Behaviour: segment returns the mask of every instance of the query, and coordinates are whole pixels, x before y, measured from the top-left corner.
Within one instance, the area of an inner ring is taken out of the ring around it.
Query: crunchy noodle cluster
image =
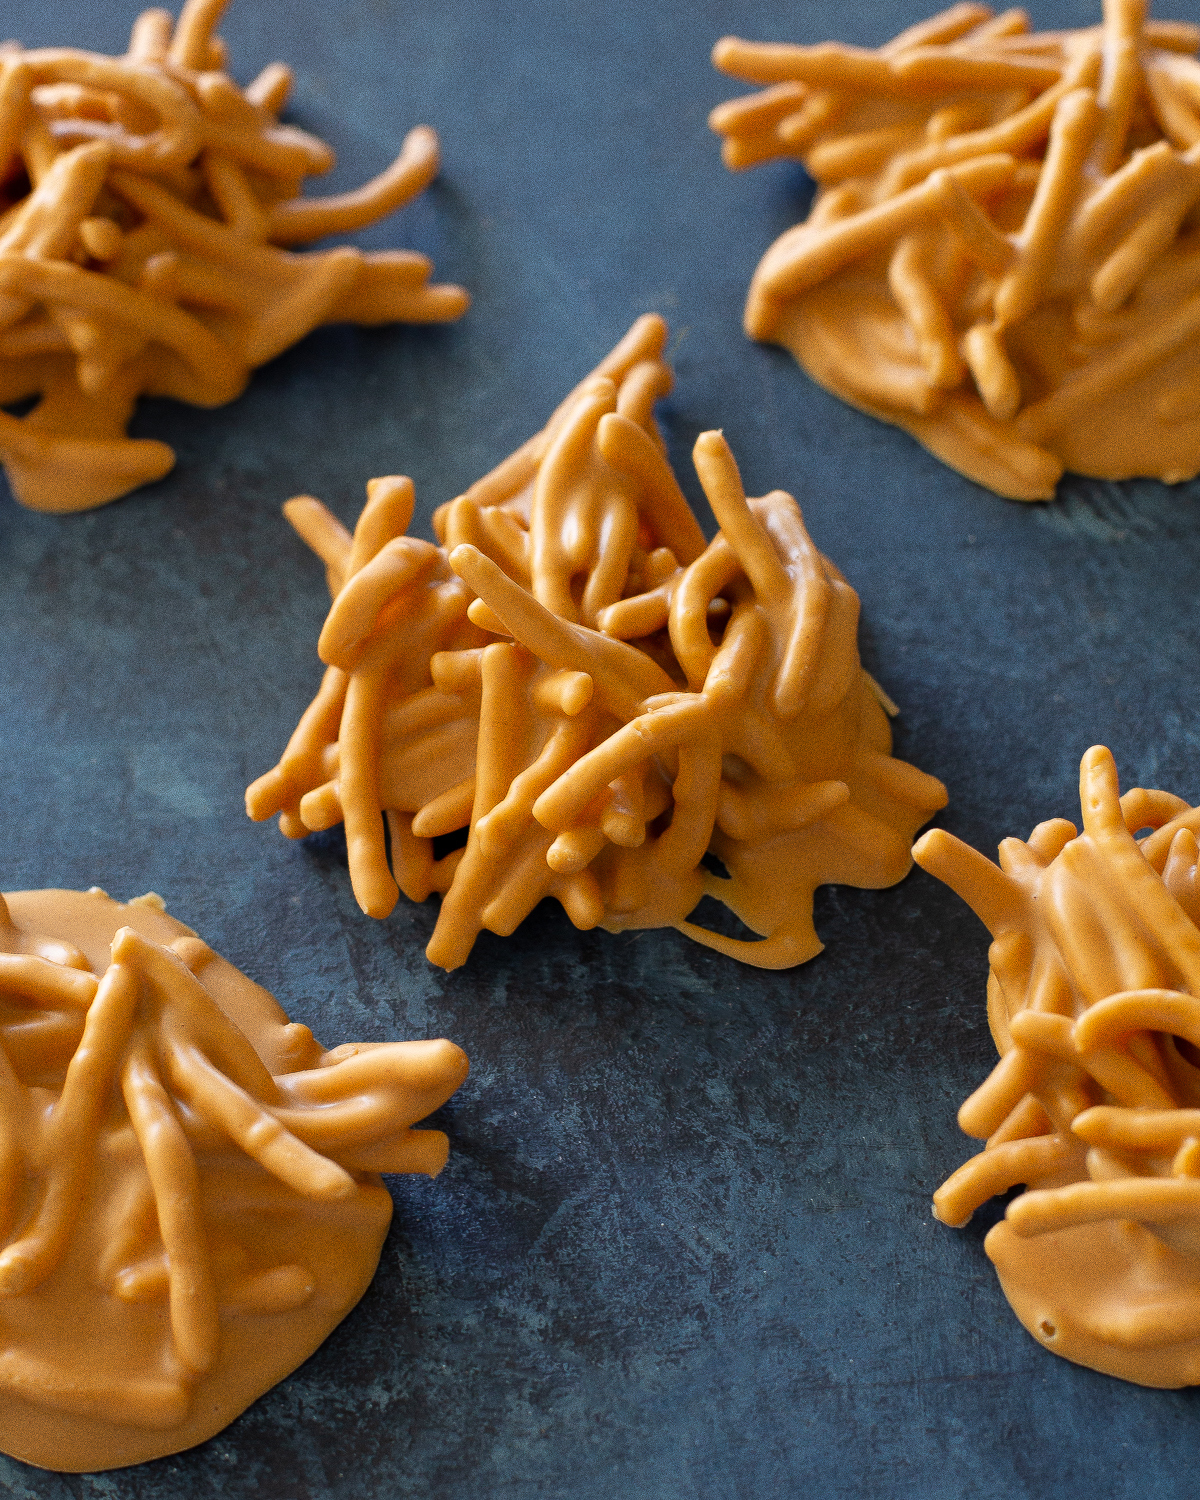
[[[159,395],[210,407],[233,400],[244,388],[251,372],[324,322],[430,322],[460,317],[470,299],[459,287],[430,285],[431,262],[413,251],[363,253],[347,246],[301,257],[281,248],[362,227],[403,204],[429,184],[439,168],[437,137],[427,126],[411,130],[394,165],[359,190],[322,199],[299,196],[304,177],[331,169],[334,153],[321,140],[277,120],[292,85],[289,68],[273,63],[243,90],[231,80],[215,26],[228,0],[187,0],[176,25],[164,10],[147,10],[134,23],[128,54],[113,58],[66,48],[25,51],[12,42],[0,49],[0,403],[41,398],[24,418],[0,412],[0,451],[15,497],[35,510],[74,511],[103,504],[170,471],[175,455],[166,444],[124,435],[139,394]]]
[[[376,479],[352,538],[318,501],[302,496],[284,511],[326,563],[333,603],[317,647],[329,670],[277,767],[248,789],[247,811],[258,820],[276,813],[292,838],[345,821],[353,889],[366,913],[386,917],[401,890],[412,900],[444,895],[428,958],[449,969],[463,964],[481,928],[508,935],[544,895],[557,898],[580,929],[671,926],[722,952],[764,967],[794,966],[821,951],[811,920],[814,887],[827,881],[885,887],[907,873],[911,833],[946,801],[941,783],[890,755],[891,737],[878,690],[861,668],[856,643],[859,598],[812,544],[793,498],[779,491],[748,501],[721,433],[704,433],[695,444],[695,466],[721,528],[707,545],[667,462],[651,408],[671,387],[662,319],[647,315],[557,410],[545,429],[435,517],[438,545],[406,536],[414,498],[407,478]],[[704,894],[715,895],[765,940],[742,942],[687,920]],[[467,845],[435,858],[434,840],[467,828]],[[392,838],[389,870],[382,809]]]
[[[723,159],[736,170],[779,155],[800,158],[820,188],[808,219],[776,240],[754,274],[744,317],[750,336],[787,345],[813,377],[846,400],[908,430],[943,460],[1002,494],[1021,499],[1050,498],[1064,467],[1111,480],[1145,474],[1180,481],[1200,471],[1200,385],[1194,350],[1200,327],[1200,66],[1200,28],[1185,22],[1146,20],[1146,0],[1105,0],[1102,27],[1032,34],[1025,12],[959,3],[873,51],[835,43],[796,47],[723,39],[713,51],[717,68],[768,88],[715,109],[710,123],[724,138]]]
[[[1000,868],[940,829],[927,833],[913,850],[916,861],[963,896],[992,933],[987,1013],[1001,1061],[959,1112],[960,1127],[988,1144],[944,1183],[933,1198],[936,1217],[958,1227],[988,1198],[1021,1183],[1027,1187],[988,1236],[986,1248],[1023,1323],[1047,1346],[1071,1359],[1150,1385],[1182,1385],[1200,1381],[1200,1058],[1200,886],[1197,870],[1200,809],[1167,792],[1135,789],[1120,796],[1113,757],[1101,746],[1085,754],[1080,772],[1084,833],[1063,818],[1041,823],[1025,842],[1009,837],[1000,846]]]
[[[17,892],[0,901],[0,1302],[7,1334],[0,1362],[0,1439],[5,1450],[52,1468],[91,1469],[176,1451],[209,1436],[308,1354],[360,1296],[373,1272],[392,1208],[378,1172],[438,1173],[448,1155],[444,1133],[409,1128],[449,1098],[466,1074],[466,1057],[448,1041],[350,1044],[327,1051],[259,989],[148,896],[122,907],[96,891]]]

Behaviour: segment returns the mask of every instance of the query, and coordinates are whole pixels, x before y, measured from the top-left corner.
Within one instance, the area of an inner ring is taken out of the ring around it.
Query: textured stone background
[[[812,534],[863,594],[863,660],[902,706],[896,750],[949,784],[944,826],[984,849],[1050,815],[1076,816],[1078,757],[1096,741],[1112,746],[1124,779],[1200,798],[1196,673],[1200,488],[1068,480],[1052,506],[1004,503],[942,467],[901,433],[848,410],[810,384],[781,351],[746,344],[739,323],[745,285],[762,250],[802,212],[809,190],[797,166],[726,174],[704,116],[738,88],[707,64],[717,36],[877,42],[924,12],[921,4],[733,0],[661,7],[465,0],[236,0],[224,30],[243,81],[278,56],[297,67],[293,117],[338,148],[337,188],[382,168],[417,121],[440,130],[445,171],[429,194],[358,241],[424,249],[477,300],[451,329],[323,330],[261,372],[240,402],[217,413],[146,402],[135,429],[176,445],[179,468],[163,483],[96,513],[59,519],[21,511],[0,486],[0,675],[4,888],[102,885],[124,899],[150,888],[327,1042],[447,1034],[470,1053],[472,1078],[436,1121],[452,1135],[452,1162],[438,1181],[394,1179],[397,1215],[373,1289],[317,1355],[225,1432],[192,1452],[107,1476],[58,1477],[0,1458],[0,1483],[18,1497],[427,1498],[885,1496],[1195,1495],[1197,1395],[1145,1391],[1059,1362],[1035,1346],[1010,1313],[980,1248],[986,1222],[955,1234],[930,1220],[929,1193],[969,1151],[953,1113],[993,1062],[983,1009],[986,933],[957,899],[919,871],[892,892],[820,892],[816,910],[827,953],[790,974],[743,969],[672,934],[582,934],[546,905],[509,941],[484,936],[467,967],[447,977],[422,957],[436,909],[404,904],[382,925],[357,912],[337,835],[293,845],[243,817],[243,787],[273,763],[320,677],[314,642],[327,605],[321,569],[278,517],[281,500],[303,489],[354,521],[370,475],[413,474],[423,516],[507,455],[645,309],[670,319],[678,390],[659,410],[685,490],[699,502],[688,453],[699,430],[723,425],[753,493],[788,487],[801,499]],[[112,0],[9,0],[0,26],[26,42],[122,50],[130,15]],[[1090,24],[1099,4],[1045,0],[1040,25]]]

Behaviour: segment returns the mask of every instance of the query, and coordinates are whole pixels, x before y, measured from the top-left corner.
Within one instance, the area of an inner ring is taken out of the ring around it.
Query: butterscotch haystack
[[[309,1355],[358,1300],[372,1277],[392,1213],[379,1171],[438,1173],[449,1151],[444,1133],[408,1128],[445,1102],[466,1075],[466,1058],[449,1042],[346,1044],[327,1052],[262,990],[170,916],[152,895],[122,906],[97,891],[25,891],[0,898],[0,1311],[0,1450],[44,1467],[74,1472],[119,1466],[186,1448],[214,1434]]]
[[[363,227],[422,191],[438,172],[438,139],[427,126],[411,130],[394,165],[356,192],[325,198],[301,197],[303,179],[332,168],[334,153],[320,139],[277,121],[292,84],[288,67],[273,63],[243,90],[226,71],[225,47],[213,31],[228,0],[187,0],[176,25],[165,10],[146,10],[134,24],[128,54],[115,59],[68,48],[25,51],[12,42],[0,49],[0,403],[41,398],[24,419],[0,412],[0,453],[15,497],[35,510],[74,511],[101,505],[169,472],[175,455],[164,443],[125,437],[138,395],[168,396],[208,408],[229,402],[243,390],[251,372],[324,322],[432,322],[460,317],[470,300],[460,287],[428,285],[432,264],[413,252],[362,253],[348,246],[302,256],[280,248]]]
[[[1000,845],[1000,869],[942,830],[928,832],[913,850],[917,861],[963,896],[992,933],[987,1014],[1002,1061],[958,1113],[963,1131],[988,1143],[934,1195],[935,1214],[946,1223],[961,1226],[986,1199],[1019,1183],[1027,1186],[984,1242],[1009,1299],[1027,1329],[1048,1348],[1072,1360],[1147,1385],[1175,1387],[1200,1382],[1200,883],[1197,872],[1200,809],[1164,791],[1132,790],[1120,797],[1113,757],[1099,746],[1085,755],[1080,773],[1084,833],[1062,818],[1039,824],[1026,843],[1012,837]]]
[[[1200,85],[1200,29],[1191,23],[1146,20],[1146,0],[1105,0],[1102,27],[1034,34],[1023,11],[960,3],[872,51],[835,43],[806,46],[757,44],[726,37],[713,51],[717,68],[769,88],[716,108],[710,124],[725,137],[724,160],[735,170],[775,156],[796,156],[820,185],[809,218],[776,241],[755,271],[744,316],[749,335],[785,345],[816,380],[854,405],[905,428],[944,461],[1006,497],[1049,499],[1064,468],[1110,480],[1145,475],[1178,482],[1200,471],[1200,385],[1195,350],[1200,331]]]
[[[414,503],[408,479],[376,479],[352,538],[315,499],[289,501],[288,517],[325,561],[334,602],[317,647],[329,670],[278,766],[248,789],[247,811],[258,820],[276,813],[292,838],[345,821],[353,890],[366,913],[386,917],[398,897],[444,896],[427,957],[450,970],[464,963],[481,928],[508,935],[543,896],[555,896],[580,929],[673,926],[719,951],[763,967],[794,966],[821,951],[812,923],[813,888],[828,881],[880,888],[901,879],[911,865],[907,839],[946,799],[941,783],[890,756],[891,729],[857,653],[858,596],[810,541],[794,499],[779,491],[747,501],[731,454],[719,432],[702,434],[693,457],[721,529],[708,546],[667,463],[651,408],[671,387],[662,319],[647,315],[558,409],[542,432],[435,517],[438,545],[405,536]],[[706,892],[727,904],[764,941],[735,941],[687,920]],[[467,844],[435,860],[434,839],[464,830]],[[391,871],[385,854],[384,812],[391,832]]]

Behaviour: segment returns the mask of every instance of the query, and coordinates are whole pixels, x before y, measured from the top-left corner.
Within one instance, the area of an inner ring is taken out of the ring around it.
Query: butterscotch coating
[[[331,169],[335,155],[322,140],[277,120],[292,86],[289,68],[273,63],[244,89],[233,83],[216,26],[229,0],[187,0],[177,23],[162,9],[138,16],[125,57],[112,58],[68,48],[24,51],[13,42],[0,49],[0,404],[41,398],[23,419],[0,412],[0,455],[16,499],[39,511],[76,511],[103,504],[169,472],[175,453],[164,443],[125,436],[139,395],[166,396],[210,408],[239,396],[253,371],[324,322],[432,322],[458,318],[470,300],[458,286],[430,285],[431,261],[412,251],[361,252],[348,246],[301,256],[282,248],[362,227],[404,204],[438,173],[438,138],[427,126],[411,130],[394,165],[356,191],[324,198],[300,196],[304,178]]]
[[[435,515],[438,546],[406,536],[414,501],[406,478],[374,479],[353,538],[311,497],[289,501],[287,516],[324,560],[334,601],[317,647],[329,670],[278,766],[248,789],[247,810],[257,820],[279,813],[281,830],[294,838],[345,820],[352,886],[364,912],[386,917],[398,898],[444,897],[427,957],[450,970],[464,963],[481,929],[508,935],[545,895],[557,898],[579,929],[670,927],[744,962],[782,969],[821,950],[811,919],[817,884],[891,885],[909,870],[911,833],[947,800],[940,782],[894,758],[880,691],[861,669],[856,642],[859,598],[813,545],[794,500],[780,491],[749,501],[721,433],[704,433],[695,446],[696,469],[722,529],[708,545],[667,463],[651,409],[673,379],[661,356],[667,330],[661,318],[645,316],[519,452]],[[705,893],[724,901],[763,941],[730,939],[688,920]],[[434,838],[466,829],[466,845],[435,860]],[[728,875],[713,874],[704,857],[715,854]],[[390,832],[392,868],[385,857],[384,815]]]
[[[962,1225],[987,1198],[1022,1183],[1026,1188],[984,1241],[1012,1307],[1035,1338],[1067,1359],[1143,1384],[1170,1388],[1200,1382],[1200,989],[1200,883],[1197,872],[1200,809],[1167,792],[1135,789],[1120,796],[1115,765],[1106,748],[1088,751],[1081,765],[1082,834],[1063,818],[1039,824],[1026,843],[1011,837],[1000,845],[1000,869],[944,831],[926,833],[914,850],[916,861],[963,896],[992,933],[987,1013],[1001,1061],[958,1113],[963,1131],[987,1143],[934,1194],[934,1213],[947,1224]]]
[[[217,1432],[312,1353],[361,1296],[372,1278],[392,1213],[379,1172],[439,1172],[449,1152],[444,1133],[409,1128],[446,1101],[466,1075],[466,1057],[448,1041],[350,1044],[326,1051],[270,997],[148,896],[121,906],[101,890],[13,892],[0,900],[0,1309],[6,1335],[0,1357],[0,1450],[46,1468],[76,1473],[121,1466],[190,1447]]]
[[[1111,480],[1152,475],[1176,483],[1200,472],[1200,383],[1194,354],[1200,329],[1200,74],[1200,27],[1146,18],[1146,0],[1105,0],[1102,27],[1034,34],[1024,12],[964,2],[910,29],[875,52],[832,42],[805,47],[722,40],[713,51],[717,68],[768,88],[716,108],[710,120],[733,170],[779,155],[801,159],[820,187],[807,220],[777,239],[755,271],[744,312],[749,336],[785,345],[814,379],[855,406],[905,428],[945,462],[1003,495],[1023,500],[1050,499],[1064,469]]]

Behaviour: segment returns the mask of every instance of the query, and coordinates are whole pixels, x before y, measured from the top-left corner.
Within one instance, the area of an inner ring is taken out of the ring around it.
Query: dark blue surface
[[[236,0],[224,31],[243,82],[277,56],[298,68],[293,119],[331,139],[341,158],[335,188],[379,171],[418,121],[440,130],[445,171],[431,192],[357,242],[422,248],[477,300],[451,329],[323,330],[258,374],[242,400],[216,413],[148,402],[135,427],[178,448],[178,470],[164,482],[91,515],[53,519],[20,510],[0,487],[0,715],[6,888],[102,885],[123,899],[150,888],[327,1042],[447,1034],[471,1055],[472,1077],[436,1121],[452,1134],[451,1164],[438,1180],[394,1179],[397,1215],[374,1287],[309,1363],[221,1435],[190,1453],[101,1477],[55,1477],[0,1458],[0,1480],[15,1497],[376,1497],[675,1500],[786,1495],[914,1497],[1195,1496],[1200,1396],[1142,1390],[1065,1364],[1036,1347],[1010,1313],[980,1248],[985,1224],[957,1234],[931,1222],[928,1195],[968,1152],[953,1114],[993,1061],[983,1007],[986,933],[961,903],[920,871],[892,892],[819,892],[816,921],[828,952],[798,971],[772,975],[737,966],[672,934],[580,934],[550,905],[507,941],[484,935],[466,968],[446,977],[422,956],[436,910],[404,903],[381,925],[358,913],[337,834],[294,845],[243,817],[243,787],[274,762],[320,677],[314,642],[328,604],[321,569],[278,517],[283,498],[307,490],[353,522],[372,474],[411,473],[424,518],[519,444],[643,310],[669,318],[678,384],[661,417],[685,490],[699,500],[688,456],[698,431],[722,425],[752,490],[793,489],[816,540],[862,592],[864,662],[902,706],[896,750],[949,785],[944,826],[984,849],[1050,815],[1076,816],[1078,757],[1094,741],[1112,746],[1125,784],[1161,785],[1199,801],[1200,487],[1067,480],[1053,506],[1003,502],[941,466],[903,434],[839,405],[778,350],[748,345],[739,331],[744,289],[760,253],[802,210],[808,189],[795,165],[726,174],[704,116],[738,87],[708,67],[716,37],[877,42],[923,12],[899,3],[637,6]],[[117,5],[9,0],[2,26],[26,43],[122,49],[129,16]],[[1034,15],[1042,26],[1091,24],[1099,5],[1049,0]]]

